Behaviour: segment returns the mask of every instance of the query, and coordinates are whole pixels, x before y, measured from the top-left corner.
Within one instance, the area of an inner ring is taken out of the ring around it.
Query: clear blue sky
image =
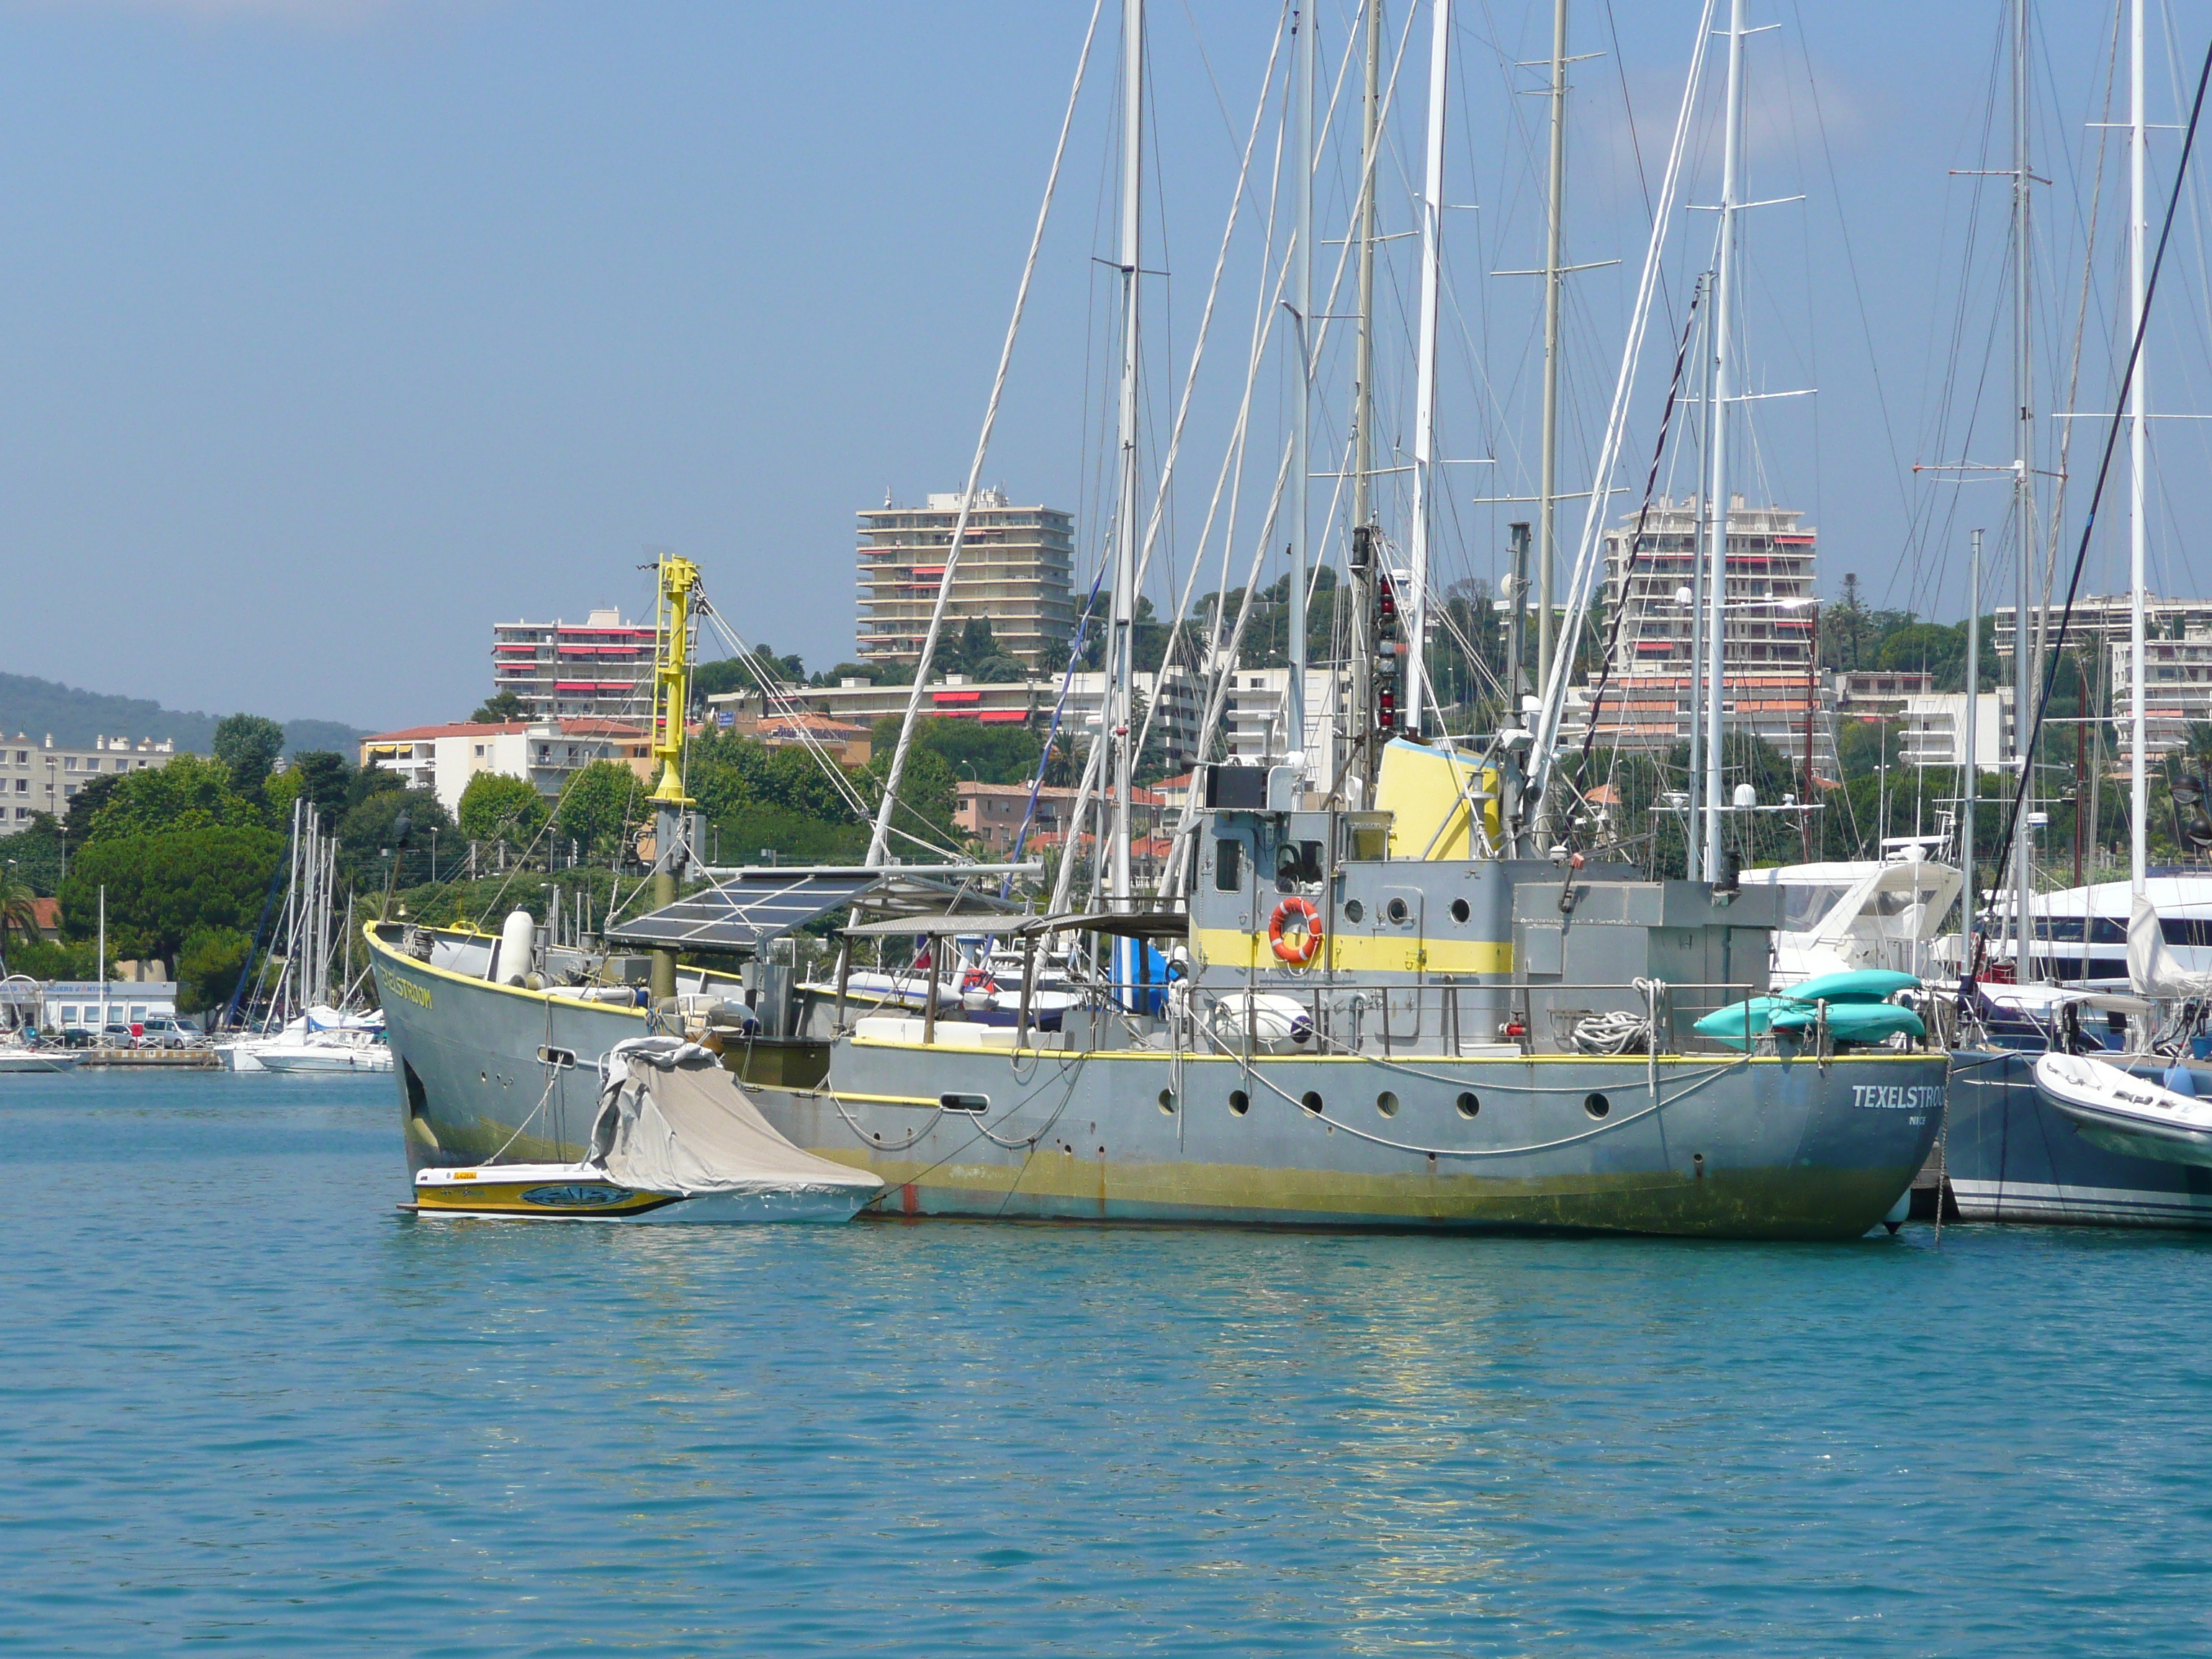
[[[1088,8],[1066,4],[596,5],[495,0],[59,0],[0,7],[0,562],[13,592],[5,667],[183,706],[387,723],[463,715],[487,691],[489,623],[644,601],[643,548],[665,544],[700,559],[722,607],[750,635],[823,667],[851,652],[853,510],[955,485],[963,471]],[[1758,495],[1801,504],[1822,532],[1823,587],[1856,568],[1876,600],[1961,615],[1964,526],[1998,521],[1998,493],[1937,501],[1905,471],[1916,459],[2003,459],[2002,326],[1990,335],[2000,227],[1948,169],[1980,166],[1997,5],[1813,8],[1754,0],[1762,21],[1753,189],[1811,198],[1760,219],[1747,328],[1757,384],[1820,397],[1760,405]],[[1534,447],[1529,283],[1487,272],[1535,262],[1536,104],[1509,65],[1548,50],[1548,5],[1464,5],[1454,147],[1455,331],[1445,351],[1446,451],[1499,459],[1455,478],[1462,495],[1526,489]],[[1594,444],[1645,226],[1625,97],[1655,185],[1690,44],[1693,6],[1577,4],[1577,113],[1572,258],[1628,262],[1577,280],[1570,452]],[[1091,547],[1108,288],[1089,256],[1111,246],[1106,108],[1113,63],[1110,4],[990,481],[1082,511]],[[1154,20],[1161,220],[1148,403],[1158,444],[1194,323],[1276,12],[1251,0],[1194,8],[1158,0]],[[2067,363],[2106,9],[2053,3],[2039,10],[2040,162],[2053,175],[2044,359]],[[1204,515],[1252,321],[1257,245],[1249,216],[1198,404],[1174,525],[1186,545]],[[2193,214],[2176,240],[2174,362],[2158,370],[2164,406],[2212,409],[2203,398],[2203,233]],[[1426,20],[1409,51],[1383,218],[1404,228]],[[1506,509],[1455,506],[1445,576],[1491,574]],[[2092,297],[2081,408],[2102,404],[2113,274],[2106,258]],[[2155,586],[2201,591],[2187,549],[2162,530]],[[1711,229],[1692,214],[1669,269],[1678,294]],[[1386,428],[1402,437],[1409,374],[1385,368]],[[1411,243],[1396,243],[1385,311],[1408,306]],[[2195,477],[2209,471],[2194,422],[2168,447]],[[1279,429],[1280,375],[1268,374],[1258,421]],[[1340,0],[1322,10],[1325,53],[1346,39]],[[2160,119],[2173,118],[2162,49],[2153,74]],[[1640,483],[1650,422],[1628,444]],[[1322,191],[1341,213],[1341,163]]]

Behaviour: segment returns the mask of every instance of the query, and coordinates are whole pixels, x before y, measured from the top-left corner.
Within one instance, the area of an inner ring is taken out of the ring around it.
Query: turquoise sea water
[[[9,1157],[0,1208],[0,1649],[33,1652],[568,1653],[1437,1654],[2061,1654],[2180,1651],[2207,1645],[2212,1247],[2173,1236],[1925,1229],[1843,1248],[1716,1246],[1609,1240],[1438,1239],[933,1224],[734,1231],[414,1223],[391,1207],[405,1192],[391,1079],[87,1076],[0,1081]]]

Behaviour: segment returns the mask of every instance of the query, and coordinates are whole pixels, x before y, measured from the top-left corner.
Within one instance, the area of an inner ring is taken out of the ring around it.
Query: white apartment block
[[[408,787],[430,789],[449,813],[458,813],[462,794],[476,774],[487,771],[528,780],[549,800],[557,799],[571,774],[598,760],[613,760],[628,766],[646,784],[653,783],[650,732],[647,729],[602,720],[581,719],[562,721],[454,722],[375,734],[362,741],[359,763],[379,765],[399,776]]]
[[[1628,513],[1605,536],[1604,625],[1613,647],[1601,708],[1590,709],[1591,686],[1571,691],[1569,721],[1583,731],[1595,717],[1600,746],[1632,750],[1667,750],[1690,738],[1693,724],[1703,717],[1693,651],[1698,620],[1693,603],[1702,529],[1708,517],[1701,499],[1661,497],[1647,514]],[[1816,532],[1802,526],[1801,512],[1777,507],[1752,507],[1735,494],[1728,512],[1723,653],[1723,720],[1728,732],[1749,732],[1789,756],[1802,756],[1810,734],[1817,773],[1835,776],[1831,691],[1821,681],[1814,658]]]
[[[985,489],[973,496],[947,607],[945,628],[955,632],[971,617],[988,617],[1000,649],[1036,671],[1049,646],[1073,641],[1076,611],[1071,587],[1073,540],[1072,515],[1054,508],[1012,504],[1002,490]],[[896,507],[888,497],[882,507],[860,512],[857,556],[858,618],[855,648],[862,662],[916,665],[945,572],[963,497],[953,492],[930,494],[923,508]]]
[[[64,817],[74,797],[95,777],[165,767],[175,752],[173,741],[97,737],[92,748],[57,746],[50,733],[35,743],[20,732],[13,739],[0,738],[0,835],[25,830],[36,812]]]
[[[2153,762],[2184,746],[2190,725],[2212,722],[2212,600],[2169,599],[2146,596],[2145,687],[2148,758]],[[2135,681],[2130,643],[2132,596],[2124,593],[2077,599],[2067,624],[2068,651],[2087,645],[2100,647],[2108,658],[2109,710],[2112,720],[2113,751],[2121,765],[2131,764],[2132,731],[2130,713]],[[2008,662],[2013,653],[2017,608],[1995,612],[1995,649]],[[2047,640],[2056,637],[2063,607],[2036,608],[2030,614]]]
[[[657,644],[655,627],[627,622],[617,609],[592,610],[580,623],[518,622],[494,625],[493,692],[514,691],[534,721],[600,717],[644,726],[652,720]]]

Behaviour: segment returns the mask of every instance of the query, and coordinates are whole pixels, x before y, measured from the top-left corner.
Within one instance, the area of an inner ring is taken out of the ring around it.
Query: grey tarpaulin
[[[882,1188],[872,1174],[837,1164],[794,1146],[765,1121],[717,1057],[696,1045],[650,1038],[624,1042],[608,1056],[607,1074],[587,1159],[618,1184],[641,1191],[696,1197],[709,1194],[801,1194],[846,1196],[857,1204]]]

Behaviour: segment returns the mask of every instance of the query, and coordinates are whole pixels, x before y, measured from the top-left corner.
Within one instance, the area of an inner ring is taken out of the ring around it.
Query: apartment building
[[[472,776],[485,771],[526,779],[550,799],[557,799],[571,774],[596,761],[611,760],[626,765],[647,785],[653,783],[650,731],[647,727],[585,717],[557,721],[453,722],[374,734],[361,742],[360,764],[377,764],[398,775],[410,787],[430,789],[449,812],[458,812],[461,797]]]
[[[0,736],[0,833],[13,833],[26,828],[35,813],[65,816],[70,800],[95,777],[164,767],[175,753],[173,742],[165,739],[95,737],[94,746],[83,748],[57,745],[50,733],[35,742],[19,732],[12,740]]]
[[[1699,625],[1696,597],[1701,534],[1708,516],[1701,499],[1662,496],[1647,514],[1628,513],[1605,536],[1604,625],[1612,649],[1601,708],[1591,708],[1592,686],[1571,693],[1569,722],[1582,730],[1595,719],[1601,745],[1633,750],[1666,750],[1688,739],[1703,711],[1694,649]],[[1821,682],[1815,653],[1817,532],[1802,526],[1801,511],[1778,507],[1752,507],[1737,494],[1728,507],[1723,644],[1723,721],[1729,732],[1748,732],[1786,753],[1802,754],[1810,727],[1817,772],[1834,776],[1832,690]]]
[[[2212,722],[2212,600],[2172,599],[2146,596],[2145,690],[2148,754],[2151,763],[2185,746],[2191,725]],[[2132,726],[2130,715],[2135,681],[2131,643],[2132,596],[2122,593],[2077,599],[2066,625],[2069,653],[2088,646],[2106,654],[2116,755],[2122,765],[2131,765]],[[2009,663],[2014,649],[2017,606],[1995,612],[1994,642],[1999,655]],[[2062,616],[2059,607],[2037,608],[2030,614],[2045,638],[2055,638]]]
[[[1103,672],[1079,672],[1066,677],[1065,702],[1061,678],[984,683],[955,673],[924,686],[922,712],[931,717],[973,720],[988,725],[1030,725],[1042,733],[1060,709],[1060,730],[1085,742],[1097,731],[1106,687]],[[1206,697],[1204,681],[1177,665],[1162,672],[1139,672],[1132,678],[1135,691],[1148,709],[1158,702],[1152,729],[1171,766],[1182,767],[1194,760]],[[870,728],[878,719],[903,717],[912,694],[910,685],[881,685],[849,677],[834,687],[781,687],[766,716],[802,710],[846,726]],[[718,714],[727,714],[733,729],[743,731],[764,720],[761,693],[750,689],[713,696],[707,701]],[[1280,678],[1285,671],[1264,671]]]
[[[533,721],[595,717],[642,726],[651,721],[657,635],[653,624],[627,622],[617,609],[592,610],[584,622],[515,623],[494,624],[492,650],[494,693],[514,691]]]
[[[946,628],[957,630],[972,617],[988,617],[1000,650],[1036,671],[1050,648],[1073,641],[1076,611],[1070,584],[1073,544],[1072,515],[1045,506],[1015,506],[1000,489],[985,489],[973,497],[947,608]],[[924,507],[898,507],[888,496],[883,507],[858,514],[856,650],[860,661],[916,665],[945,572],[963,497],[954,492],[929,495]]]

